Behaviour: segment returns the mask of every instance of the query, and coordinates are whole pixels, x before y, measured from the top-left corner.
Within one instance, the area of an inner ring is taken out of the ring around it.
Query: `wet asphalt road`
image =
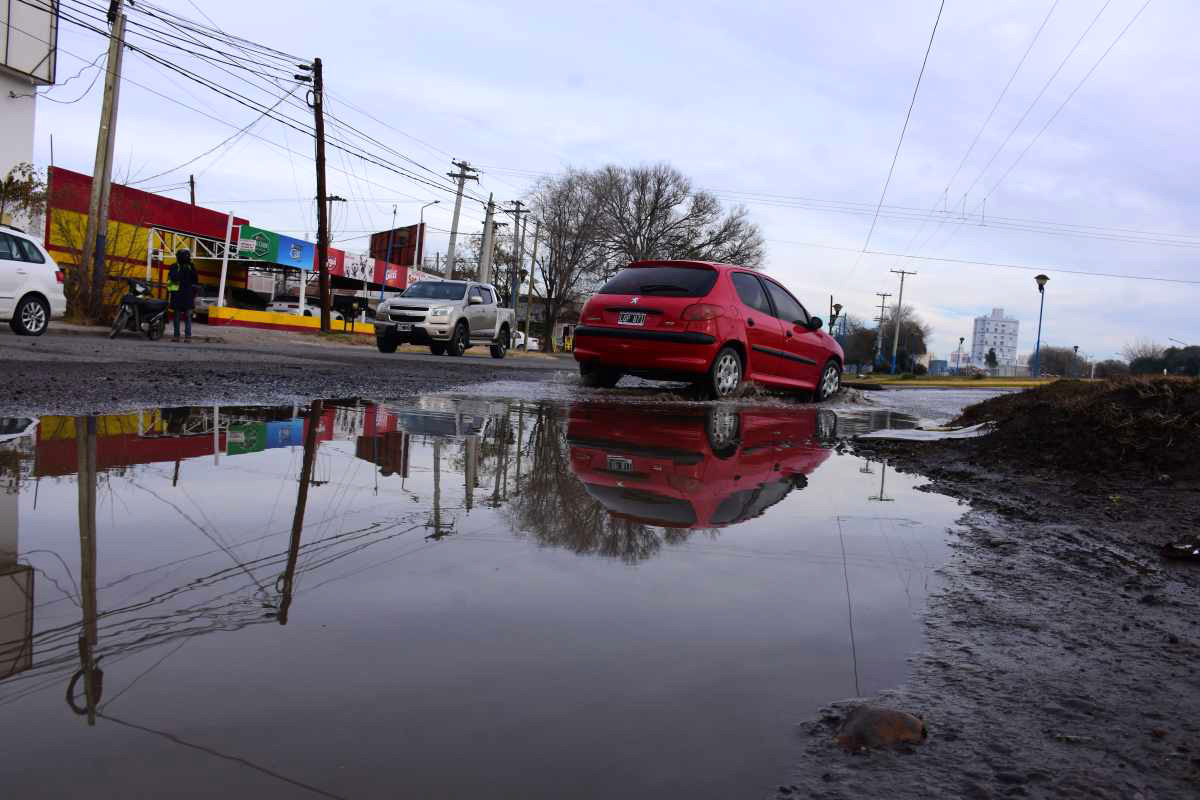
[[[512,356],[502,360],[491,359],[484,348],[474,348],[461,358],[406,353],[382,354],[370,345],[328,343],[311,336],[238,329],[213,330],[201,325],[194,330],[195,336],[216,335],[221,342],[170,343],[169,337],[155,343],[127,334],[110,341],[105,336],[52,333],[36,338],[15,337],[5,326],[0,335],[0,353],[5,391],[0,397],[0,411],[7,413],[89,413],[135,408],[148,405],[180,405],[212,403],[291,403],[314,397],[400,397],[493,380],[538,381],[575,373],[575,363],[568,357]]]

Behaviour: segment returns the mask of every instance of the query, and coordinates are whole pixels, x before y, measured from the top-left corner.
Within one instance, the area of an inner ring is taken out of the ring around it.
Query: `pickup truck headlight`
[[[430,310],[430,316],[433,318],[446,318],[452,313],[452,307],[435,307]]]

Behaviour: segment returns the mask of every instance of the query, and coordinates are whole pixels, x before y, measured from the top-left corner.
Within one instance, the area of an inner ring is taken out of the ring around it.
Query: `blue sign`
[[[277,422],[266,422],[266,449],[301,445],[303,441],[303,419],[299,419]]]
[[[311,271],[315,262],[314,249],[314,244],[289,237],[280,234],[276,262],[281,265]]]

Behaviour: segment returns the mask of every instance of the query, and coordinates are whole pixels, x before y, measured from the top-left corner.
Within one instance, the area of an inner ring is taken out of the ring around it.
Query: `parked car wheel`
[[[398,346],[398,342],[395,338],[389,337],[377,337],[377,346],[379,351],[383,353],[395,353]]]
[[[705,388],[711,396],[718,399],[728,397],[736,393],[742,382],[743,367],[739,354],[733,347],[725,346],[718,353],[711,364],[705,384]]]
[[[510,335],[507,327],[503,327],[501,331],[500,335],[496,342],[490,346],[490,354],[495,359],[504,359],[510,342]]]
[[[451,356],[456,357],[462,356],[469,345],[469,329],[466,321],[460,321],[456,326],[449,342],[445,351]]]
[[[601,367],[580,362],[580,374],[583,385],[590,388],[614,388],[622,376],[620,371],[609,368]]]
[[[45,333],[48,327],[50,316],[50,308],[46,302],[34,296],[26,296],[19,301],[14,311],[12,322],[12,327],[15,333],[26,336],[39,336]]]
[[[445,354],[446,350],[446,345],[441,343],[434,343],[429,346],[430,352],[435,356],[441,356]]]
[[[841,369],[836,360],[830,359],[824,367],[814,398],[818,403],[828,400],[840,390]]]

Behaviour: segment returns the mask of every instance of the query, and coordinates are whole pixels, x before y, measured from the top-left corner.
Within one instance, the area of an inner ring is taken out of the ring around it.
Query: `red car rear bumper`
[[[716,337],[706,333],[686,331],[655,331],[581,325],[576,328],[574,335],[574,352],[577,361],[639,371],[673,373],[705,373],[718,348]]]

